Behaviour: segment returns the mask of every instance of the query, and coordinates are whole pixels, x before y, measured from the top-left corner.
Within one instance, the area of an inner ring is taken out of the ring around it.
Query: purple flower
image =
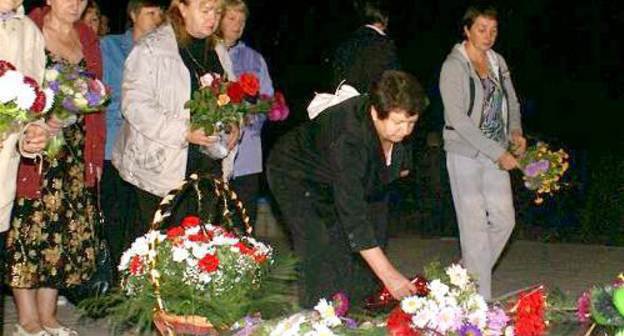
[[[547,171],[551,163],[547,160],[539,160],[541,161],[534,162],[526,166],[524,170],[524,173],[526,176],[533,177],[537,176],[539,174]]]
[[[334,294],[332,298],[334,308],[335,312],[338,317],[341,317],[346,315],[349,309],[349,300],[347,295],[341,292],[337,292],[339,293]]]
[[[78,109],[75,105],[71,97],[65,97],[63,100],[62,105],[65,109],[69,111],[76,112],[78,111]]]
[[[86,97],[88,104],[90,107],[94,107],[99,105],[101,100],[101,96],[99,93],[95,92],[88,92],[86,95]]]
[[[482,336],[482,334],[479,328],[471,324],[465,324],[460,328],[459,333],[460,336]]]
[[[502,308],[498,307],[494,307],[487,312],[487,327],[489,332],[488,335],[497,336],[502,335],[506,326],[507,326],[510,320],[509,316],[505,312]]]
[[[55,94],[59,92],[60,88],[60,83],[57,81],[52,81],[47,83],[48,86]]]
[[[348,329],[357,329],[358,326],[356,321],[353,319],[345,317],[340,317],[340,319],[345,325]]]
[[[580,323],[585,323],[589,321],[590,312],[591,298],[590,293],[586,291],[578,298],[577,303],[577,310],[576,314],[577,318]]]

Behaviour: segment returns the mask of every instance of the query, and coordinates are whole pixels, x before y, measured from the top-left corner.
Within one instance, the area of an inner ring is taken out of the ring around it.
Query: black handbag
[[[91,278],[87,281],[79,285],[69,287],[60,291],[61,295],[65,296],[72,304],[77,305],[84,300],[90,298],[108,293],[112,288],[114,284],[114,278],[113,269],[114,265],[107,240],[103,238],[103,227],[105,224],[104,216],[101,210],[99,188],[98,182],[97,195],[97,217],[95,227],[92,228],[94,236],[95,262],[95,268]]]

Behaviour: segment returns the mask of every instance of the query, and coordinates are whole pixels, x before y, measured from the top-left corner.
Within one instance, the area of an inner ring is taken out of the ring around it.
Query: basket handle
[[[196,196],[198,213],[201,215],[204,210],[202,206],[202,201],[204,197],[204,193],[200,185],[201,182],[209,182],[211,189],[211,194],[216,200],[218,205],[223,208],[222,217],[225,223],[212,223],[216,225],[222,224],[231,229],[236,230],[233,224],[232,218],[233,214],[229,207],[229,201],[233,202],[239,216],[245,229],[245,234],[250,235],[254,232],[246,209],[236,193],[230,188],[228,183],[222,179],[210,175],[200,176],[196,174],[192,174],[182,184],[168,193],[162,200],[153,218],[151,225],[151,230],[159,230],[165,221],[172,216],[175,205],[181,201],[181,197],[187,193],[192,187]]]

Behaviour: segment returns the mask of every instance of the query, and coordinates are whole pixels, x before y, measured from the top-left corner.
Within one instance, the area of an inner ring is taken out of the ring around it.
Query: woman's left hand
[[[233,149],[237,144],[239,140],[240,134],[240,129],[239,125],[235,124],[233,125],[232,125],[228,134],[227,145],[228,151]]]
[[[521,133],[517,132],[513,132],[512,135],[512,142],[514,146],[513,150],[513,154],[518,157],[523,155],[525,154],[527,145],[526,138],[523,137]]]
[[[22,139],[22,149],[27,153],[38,153],[42,151],[47,144],[48,136],[48,132],[42,127],[38,125],[32,124],[27,126]]]

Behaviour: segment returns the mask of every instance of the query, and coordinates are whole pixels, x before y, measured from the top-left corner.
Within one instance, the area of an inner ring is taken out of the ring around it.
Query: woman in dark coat
[[[374,289],[374,275],[386,286],[396,299],[413,293],[414,287],[387,259],[382,249],[385,244],[387,219],[384,203],[386,185],[404,173],[405,166],[411,159],[401,141],[411,133],[424,105],[425,97],[421,86],[411,75],[398,71],[386,71],[372,87],[370,95],[357,96],[325,110],[320,116],[285,135],[272,150],[267,166],[269,184],[292,235],[296,254],[301,258],[301,275],[300,298],[302,306],[311,307],[322,297],[329,297],[337,292],[347,293],[355,305],[362,303],[362,299]]]

